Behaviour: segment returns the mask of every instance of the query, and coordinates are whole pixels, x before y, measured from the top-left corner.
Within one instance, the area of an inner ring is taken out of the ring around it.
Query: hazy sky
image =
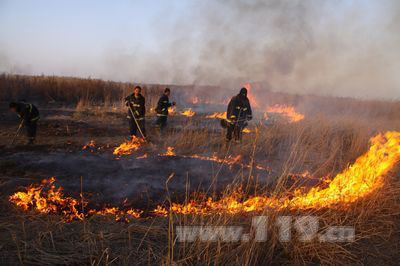
[[[300,93],[312,93],[369,98],[400,99],[400,1],[394,0],[194,0],[154,0],[150,1],[134,0],[57,0],[0,0],[0,72],[28,74],[40,74],[76,76],[138,82],[190,84],[210,84],[232,86],[248,81],[258,81],[267,89]]]

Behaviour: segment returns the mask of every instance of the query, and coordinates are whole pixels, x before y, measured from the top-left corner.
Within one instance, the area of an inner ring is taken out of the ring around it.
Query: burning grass
[[[297,112],[293,106],[285,106],[279,105],[275,105],[271,107],[268,107],[266,110],[267,113],[275,113],[282,114],[288,117],[290,123],[291,122],[298,122],[304,119],[305,116],[302,114]]]
[[[74,220],[82,220],[92,215],[107,216],[113,216],[116,221],[129,221],[130,218],[139,218],[142,212],[134,209],[122,210],[118,207],[105,208],[97,210],[93,209],[85,210],[88,204],[86,200],[81,197],[79,200],[69,196],[64,196],[63,189],[61,186],[56,187],[56,180],[53,176],[52,178],[42,180],[41,184],[33,184],[26,188],[26,191],[17,192],[10,196],[9,201],[26,211],[33,210],[41,214],[62,214],[63,220],[65,222],[70,222]]]
[[[138,150],[145,141],[144,140],[144,139],[136,137],[137,136],[131,136],[131,140],[123,143],[114,150],[113,154],[116,155],[120,156],[125,155],[129,155]]]
[[[193,201],[187,204],[172,203],[170,210],[175,213],[182,214],[195,214],[228,213],[233,214],[245,212],[259,212],[267,208],[284,209],[295,209],[348,208],[350,204],[362,199],[383,186],[385,175],[394,168],[400,159],[400,132],[388,132],[384,135],[379,135],[371,139],[371,146],[368,152],[358,158],[355,163],[344,170],[331,180],[326,180],[322,185],[312,188],[306,193],[297,188],[292,195],[285,196],[256,196],[241,202],[237,199],[244,197],[237,193],[230,194],[215,202],[210,198],[204,202],[197,203]],[[18,192],[10,197],[10,201],[26,210],[31,207],[41,213],[62,212],[69,219],[83,219],[83,214],[77,211],[78,200],[63,196],[61,188],[56,189],[54,185],[55,179],[43,180],[41,185],[28,187],[26,192]],[[90,214],[98,214],[103,215],[112,214],[118,217],[129,214],[137,218],[141,214],[132,210],[124,213],[117,208],[111,208],[97,211],[89,211]],[[219,159],[215,157],[203,157],[195,155],[190,158],[215,161],[221,163],[236,164],[241,160],[240,156],[230,159]],[[168,147],[166,153],[161,156],[176,156],[173,147]],[[85,204],[81,200],[82,210]],[[43,192],[47,186],[47,193]],[[66,208],[70,211],[62,210]]]
[[[358,158],[355,163],[340,173],[332,181],[325,181],[323,185],[311,188],[306,194],[299,189],[294,191],[293,195],[287,196],[256,196],[241,202],[239,200],[244,195],[236,193],[230,194],[215,202],[211,197],[206,202],[196,202],[192,201],[187,204],[180,204],[172,203],[170,210],[175,213],[184,214],[209,214],[214,213],[218,214],[225,213],[233,214],[247,212],[262,211],[268,208],[272,208],[280,210],[288,208],[291,209],[309,209],[334,208],[345,209],[349,208],[351,203],[361,200],[383,186],[385,175],[396,166],[400,159],[400,132],[388,132],[384,135],[379,135],[371,139],[372,145],[367,153]],[[328,183],[328,187],[324,186]]]
[[[279,264],[352,264],[356,263],[385,264],[392,263],[399,254],[400,208],[398,197],[400,192],[399,173],[397,167],[399,159],[399,133],[380,134],[371,140],[371,146],[367,145],[368,139],[375,134],[377,122],[370,121],[365,125],[353,118],[347,121],[342,117],[340,121],[308,118],[299,123],[276,123],[269,125],[257,124],[253,135],[245,135],[242,143],[228,147],[223,146],[224,136],[210,129],[193,129],[186,127],[181,130],[172,129],[158,144],[155,140],[156,147],[174,147],[163,151],[147,149],[143,159],[160,154],[170,156],[159,161],[176,162],[174,156],[214,162],[212,169],[212,180],[219,181],[219,170],[222,165],[232,166],[232,183],[217,193],[210,187],[209,193],[187,194],[182,201],[175,201],[169,197],[157,207],[147,209],[143,198],[143,210],[133,209],[122,204],[114,207],[94,208],[87,198],[69,196],[51,178],[17,192],[5,194],[13,204],[3,206],[0,227],[1,247],[0,252],[3,264],[38,264],[45,265],[68,264],[116,264],[121,265],[150,264],[226,264],[257,265],[274,263]],[[196,239],[192,242],[179,243],[175,230],[177,225],[200,226],[249,226],[253,215],[268,215],[268,241],[260,243],[251,239],[247,242],[225,242],[219,238],[214,241],[206,242]],[[329,226],[354,226],[356,233],[355,241],[347,243],[333,243],[321,242],[318,237],[307,242],[301,242],[293,229],[293,241],[281,242],[278,237],[279,231],[273,223],[278,216],[290,216],[295,217],[309,215],[318,216],[321,233]],[[267,187],[253,186],[260,177],[251,170],[247,176],[242,173],[244,169],[280,170],[277,180]],[[117,155],[130,155],[139,150],[142,144],[138,139],[122,143]],[[197,124],[196,116],[192,119],[182,119],[192,126]],[[321,181],[313,186],[302,184],[315,179]],[[309,174],[290,177],[291,173],[302,173],[309,169]],[[398,129],[399,125],[389,124],[385,128]],[[172,194],[172,189],[166,181],[165,188]],[[148,134],[155,139],[152,132],[150,127]],[[188,188],[191,181],[188,173]],[[15,204],[18,210],[9,207]],[[93,149],[89,143],[87,150]]]
[[[190,118],[194,116],[195,114],[194,110],[193,112],[191,108],[186,109],[183,113],[182,111],[181,115],[182,115]]]

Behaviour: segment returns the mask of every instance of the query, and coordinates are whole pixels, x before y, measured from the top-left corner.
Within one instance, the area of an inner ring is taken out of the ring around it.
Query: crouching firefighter
[[[134,89],[134,93],[130,95],[125,98],[125,103],[128,108],[128,114],[127,118],[129,123],[130,135],[133,136],[144,138],[146,137],[145,124],[145,98],[141,94],[141,87],[137,85]]]
[[[168,108],[172,106],[174,106],[177,104],[174,102],[169,102],[170,90],[169,88],[165,88],[163,95],[160,98],[157,104],[156,111],[157,115],[157,119],[156,123],[160,130],[160,133],[164,133],[163,132],[167,124],[168,114]]]
[[[21,120],[21,122],[20,126],[21,126],[25,127],[26,133],[28,140],[27,144],[34,144],[36,136],[37,128],[37,123],[40,118],[39,113],[39,112],[36,106],[32,104],[24,102],[11,102],[9,106],[10,110],[17,113],[17,114]]]
[[[250,103],[247,97],[247,88],[241,88],[240,93],[232,98],[228,105],[227,112],[227,130],[226,141],[229,142],[232,140],[232,134],[236,142],[240,142],[242,137],[242,131],[247,125],[247,121],[250,121],[252,118],[252,112],[251,108]]]

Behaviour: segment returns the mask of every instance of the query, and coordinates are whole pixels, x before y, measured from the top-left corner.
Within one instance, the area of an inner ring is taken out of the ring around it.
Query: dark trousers
[[[131,136],[134,135],[134,136],[142,138],[142,136],[140,132],[134,119],[135,118],[128,118],[129,127]],[[145,120],[143,119],[141,120],[136,120],[139,125],[139,126],[141,130],[144,135],[145,136],[146,136],[145,125]]]
[[[37,121],[25,121],[25,125],[26,135],[27,136],[29,140],[34,140],[36,138],[37,126]]]
[[[235,140],[237,141],[241,141],[242,137],[242,131],[245,126],[243,122],[236,122],[234,123],[230,123],[227,129],[227,133],[226,138],[227,141],[231,141],[232,139],[232,135],[233,135]]]
[[[164,130],[167,124],[167,116],[158,116],[157,119],[156,123],[157,125],[160,129],[162,131]]]

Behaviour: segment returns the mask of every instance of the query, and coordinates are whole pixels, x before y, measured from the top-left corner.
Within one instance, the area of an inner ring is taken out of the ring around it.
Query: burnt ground
[[[158,156],[167,150],[163,142],[158,139],[152,130],[155,117],[147,118],[147,125],[152,144],[147,144],[139,151],[131,155],[119,157],[112,154],[113,149],[127,139],[127,127],[124,113],[109,113],[102,119],[91,113],[79,112],[61,107],[40,108],[41,118],[36,146],[23,146],[25,139],[21,136],[13,147],[8,145],[18,125],[18,119],[3,106],[0,110],[0,193],[4,220],[8,219],[7,207],[8,196],[28,185],[53,176],[57,177],[57,183],[63,187],[65,194],[78,198],[81,191],[93,207],[114,206],[127,206],[150,211],[158,204],[162,204],[170,198],[175,202],[183,202],[187,195],[193,192],[214,192],[218,194],[234,182],[239,183],[248,182],[249,170],[238,165],[229,166],[211,161],[189,158],[179,155],[174,157]],[[3,238],[7,249],[3,248],[1,262],[15,265],[13,258],[17,258],[15,245],[8,231],[13,226],[22,232],[18,235],[25,243],[29,243],[25,260],[29,261],[30,251],[35,262],[43,263],[47,258],[48,264],[58,264],[65,259],[56,257],[53,245],[48,248],[29,246],[39,241],[30,242],[22,237],[26,230],[34,235],[36,230],[40,236],[49,229],[46,223],[49,217],[37,217],[27,214],[29,223],[19,217],[12,225],[5,223]],[[382,242],[381,237],[362,243],[363,255],[358,257],[361,263],[374,265],[381,264],[392,265],[398,257],[399,230],[395,229],[389,239]],[[85,223],[71,223],[63,233],[71,231],[71,240],[65,241],[65,236],[53,232],[61,243],[70,243],[66,247],[55,244],[66,254],[65,258],[72,258],[70,254],[82,254],[82,245],[78,244],[75,227],[86,227]],[[261,186],[270,184],[281,174],[282,162],[270,162],[271,171],[256,170],[252,172],[254,182]],[[177,131],[198,126],[197,122],[187,123],[187,119],[178,116],[170,119],[170,131]],[[208,121],[207,127],[213,136],[220,138],[222,133],[217,121]],[[99,231],[106,232],[111,226],[122,228],[124,224],[111,222],[107,220]],[[122,254],[119,249],[125,247],[127,243],[115,241],[112,249],[115,254]],[[96,148],[85,150],[81,148],[92,140],[96,140]],[[134,262],[138,263],[142,250],[135,247]],[[159,231],[155,230],[154,243],[160,243]],[[153,223],[146,219],[136,221],[135,226],[139,223]],[[57,258],[53,261],[48,262],[47,254],[52,254],[49,258]],[[160,230],[164,235],[167,231],[167,225]],[[145,154],[149,157],[141,159],[137,158]],[[44,226],[40,229],[36,228],[37,223]],[[165,253],[161,246],[159,254]],[[90,261],[81,258],[75,261]],[[38,254],[41,249],[47,252]],[[121,205],[127,198],[128,202]]]
[[[41,119],[39,123],[37,142],[34,146],[23,146],[25,139],[23,133],[17,140],[14,146],[9,145],[18,124],[18,119],[5,109],[1,109],[0,162],[0,178],[4,180],[2,195],[6,196],[32,183],[36,183],[45,178],[56,177],[58,183],[64,188],[65,194],[78,197],[82,189],[86,198],[90,198],[92,203],[97,205],[118,206],[127,199],[130,206],[142,209],[150,209],[170,198],[181,203],[189,193],[196,192],[213,192],[217,193],[226,189],[229,184],[247,182],[249,174],[248,168],[237,165],[228,165],[210,161],[179,156],[170,157],[158,155],[166,151],[161,140],[151,135],[155,117],[147,118],[147,127],[152,141],[137,152],[132,155],[119,157],[112,154],[113,149],[127,139],[127,127],[124,113],[107,114],[107,119],[103,121],[93,114],[82,112],[78,113],[71,109],[59,108],[51,108],[41,108]],[[252,170],[252,175],[256,176],[258,185],[266,185],[278,175],[272,171]],[[181,118],[177,116],[170,119],[170,130],[179,130],[183,128],[192,127],[194,123],[188,124],[185,118]],[[95,140],[97,144],[95,149],[82,150],[83,146],[91,140]],[[211,128],[217,137],[222,136],[217,122],[213,121]],[[148,158],[137,159],[137,157],[146,153]]]

